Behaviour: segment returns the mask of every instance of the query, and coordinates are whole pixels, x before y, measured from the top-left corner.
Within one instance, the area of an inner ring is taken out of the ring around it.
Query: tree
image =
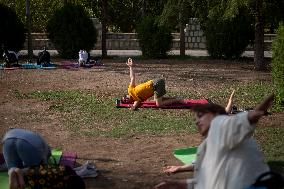
[[[77,57],[80,49],[84,49],[89,52],[93,47],[97,40],[97,32],[93,24],[93,23],[85,9],[81,5],[68,4],[57,10],[51,19],[49,20],[47,28],[49,38],[55,46],[61,57],[66,58],[73,58]]]
[[[254,15],[255,19],[255,26],[254,55],[254,62],[256,70],[266,70],[267,66],[264,60],[264,17],[263,13],[264,9],[264,1],[262,0],[214,0],[209,2],[205,0],[200,1],[198,0],[192,0],[194,5],[192,6],[194,7],[197,5],[198,12],[202,18],[201,20],[207,19],[205,14],[207,11],[209,18],[212,13],[218,9],[222,9],[224,12],[223,16],[219,19],[230,19],[234,18],[238,14],[241,9],[245,7],[250,10],[252,15]]]
[[[272,66],[271,64],[272,70],[272,76],[275,90],[276,96],[275,103],[277,108],[284,107],[284,52],[283,54],[284,46],[284,26],[282,22],[279,27],[277,32],[277,36],[275,40],[273,41],[272,46],[272,50],[273,54],[272,59]]]
[[[2,47],[3,47],[8,50],[12,50],[17,52],[22,49],[23,45],[25,41],[25,30],[23,22],[22,22],[16,14],[14,10],[2,4],[0,4],[0,26],[1,24],[0,31],[0,54],[2,55],[3,51]]]
[[[165,23],[170,26],[172,25],[172,28],[176,26],[180,27],[179,28],[180,34],[180,55],[183,56],[185,55],[185,34],[184,29],[187,21],[190,16],[191,10],[190,2],[186,0],[177,0],[179,1],[173,0],[168,0],[168,1],[164,8],[161,16],[160,17],[160,21],[158,21],[162,24],[166,24]]]
[[[31,35],[31,22],[30,7],[30,0],[26,0],[26,25],[27,29],[28,43],[28,56],[30,60],[33,58],[32,40]]]
[[[101,0],[101,4],[102,16],[102,20],[101,18],[102,24],[102,45],[101,43],[102,49],[102,56],[103,58],[107,57],[106,39],[107,27],[106,17],[107,13],[107,0]]]
[[[64,5],[63,4],[62,0],[45,1],[39,0],[30,0],[30,9],[31,21],[32,25],[31,26],[31,32],[46,32],[46,26],[49,19],[57,9],[62,7]],[[26,21],[26,0],[19,0],[15,1],[5,0],[1,0],[1,3],[15,10],[18,16],[24,24]]]

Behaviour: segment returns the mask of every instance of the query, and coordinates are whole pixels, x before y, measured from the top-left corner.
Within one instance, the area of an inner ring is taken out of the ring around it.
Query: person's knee
[[[163,106],[163,102],[162,98],[157,98],[156,101],[156,106],[158,107],[162,107]]]

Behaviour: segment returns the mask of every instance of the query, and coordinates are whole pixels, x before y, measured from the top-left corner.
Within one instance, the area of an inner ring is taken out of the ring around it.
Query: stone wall
[[[108,50],[140,50],[139,44],[136,33],[107,33],[106,46]],[[206,49],[206,39],[204,35],[203,37],[203,32],[200,27],[198,20],[195,18],[190,18],[188,24],[186,24],[185,33],[185,46],[186,50],[191,49],[191,50]],[[51,42],[47,37],[46,33],[32,33],[32,46],[34,50],[40,50],[46,45],[47,49],[54,50],[54,46]],[[99,22],[95,19],[93,19],[94,24],[99,33],[98,37],[97,42],[94,47],[94,50],[101,50],[101,26]],[[180,45],[179,33],[172,33],[173,37],[172,46],[172,50],[178,50]],[[265,34],[265,50],[269,50],[272,42],[276,34]],[[248,46],[247,50],[253,50],[253,46]],[[27,43],[26,41],[24,49],[27,49]]]

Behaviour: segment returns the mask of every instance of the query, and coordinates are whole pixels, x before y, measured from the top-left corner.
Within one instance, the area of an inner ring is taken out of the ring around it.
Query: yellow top
[[[154,95],[153,84],[153,80],[149,80],[149,81],[142,83],[136,86],[134,85],[129,85],[128,90],[128,95],[132,97],[134,101],[144,101],[153,96]]]

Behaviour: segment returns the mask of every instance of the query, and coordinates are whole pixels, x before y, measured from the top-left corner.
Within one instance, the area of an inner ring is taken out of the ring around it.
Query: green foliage
[[[19,51],[22,48],[25,41],[25,30],[24,25],[21,21],[17,16],[14,10],[2,4],[0,4],[0,48],[1,48],[0,52],[2,56],[2,46],[6,47],[9,50]]]
[[[272,53],[273,51],[272,60],[272,73],[274,85],[276,93],[276,103],[278,104],[279,108],[284,105],[284,52],[284,26],[282,22],[279,27],[277,32],[277,36],[274,40],[272,44]]]
[[[211,57],[218,58],[239,58],[246,48],[250,42],[252,42],[254,35],[252,21],[251,17],[243,10],[239,15],[229,20],[225,20],[221,19],[219,15],[213,16],[207,21],[205,25],[206,47]]]
[[[59,53],[61,57],[68,58],[77,58],[79,49],[84,49],[88,51],[92,49],[97,40],[97,31],[87,13],[82,6],[78,5],[73,5],[69,4],[59,9],[58,9],[48,23],[47,30],[49,34],[48,36],[55,46]]]
[[[265,26],[269,33],[273,33],[276,31],[274,30],[278,28],[280,22],[284,22],[284,1],[282,0],[270,0],[264,2],[264,8]]]
[[[30,4],[31,20],[32,23],[31,28],[32,32],[45,32],[46,30],[46,26],[49,19],[53,14],[56,9],[62,7],[63,5],[63,1],[61,0],[44,1],[40,0],[30,0]],[[14,10],[15,10],[18,16],[21,20],[24,24],[26,20],[26,0],[18,0],[14,1],[8,0],[1,0],[2,3],[8,6]]]
[[[172,38],[170,30],[167,26],[156,23],[155,17],[146,17],[138,26],[137,30],[139,42],[142,52],[142,56],[148,58],[161,58],[166,57],[168,49],[170,51]]]
[[[116,32],[134,32],[137,26],[141,21],[145,15],[151,15],[156,16],[160,15],[163,10],[164,5],[166,4],[167,0],[142,0],[144,1],[138,0],[119,0],[121,1],[113,0],[108,0],[107,3],[106,17],[105,17],[107,25],[109,31]],[[92,15],[102,21],[102,6],[100,0],[81,0],[85,7],[91,9]]]
[[[192,8],[190,3],[186,0],[177,0],[179,1],[173,0],[168,0],[164,7],[162,14],[159,17],[159,23],[161,24],[165,24],[171,27],[171,29],[176,29],[179,24],[183,23],[187,23],[189,18],[192,17]]]

